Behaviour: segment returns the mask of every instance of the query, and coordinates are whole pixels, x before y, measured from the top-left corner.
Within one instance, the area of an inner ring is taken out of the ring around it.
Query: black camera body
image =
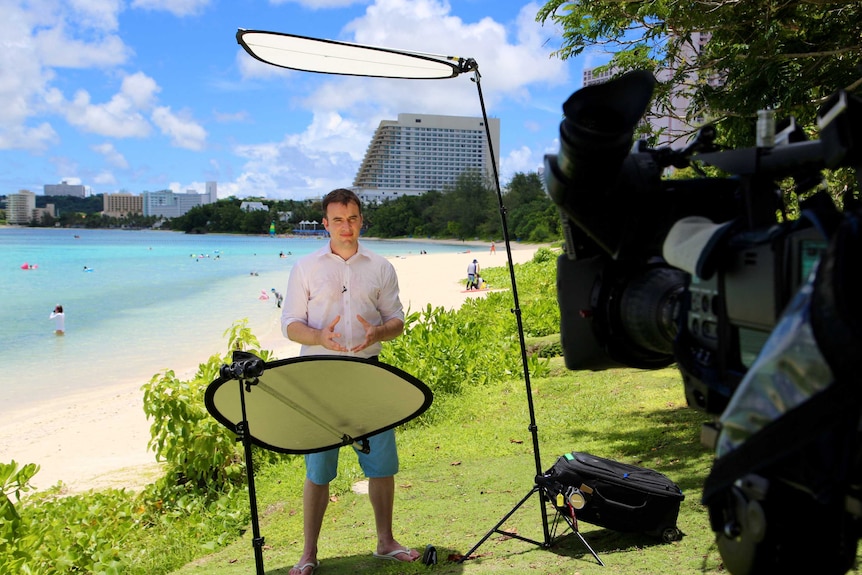
[[[823,108],[831,114],[820,141],[807,141],[793,123],[784,133],[787,143],[719,152],[714,145],[715,130],[707,125],[689,146],[681,150],[646,148],[644,141],[631,144],[636,125],[646,111],[656,80],[647,72],[633,72],[607,83],[588,87],[574,93],[564,105],[565,118],[560,127],[560,154],[545,156],[545,181],[548,193],[560,210],[566,237],[566,253],[558,259],[557,287],[561,318],[561,341],[568,369],[600,369],[616,365],[653,369],[676,363],[682,375],[688,405],[715,415],[721,413],[787,304],[803,282],[829,241],[822,226],[840,217],[830,201],[812,202],[805,218],[793,222],[775,223],[783,204],[777,181],[791,176],[802,186],[819,182],[821,169],[860,163],[851,136],[859,137],[860,102],[841,93]],[[665,168],[693,166],[696,162],[722,169],[728,177],[684,179],[661,179]]]

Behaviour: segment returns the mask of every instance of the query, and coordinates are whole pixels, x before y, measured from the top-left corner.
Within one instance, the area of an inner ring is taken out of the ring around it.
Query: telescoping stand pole
[[[509,235],[506,214],[499,177],[481,85],[481,79],[476,62],[470,58],[464,62],[465,71],[474,71],[473,80],[477,87],[490,155],[500,212],[513,296],[513,312],[516,318],[530,420],[529,429],[531,435],[537,476],[542,474],[541,461],[537,427],[533,402],[524,333]],[[460,562],[465,561],[495,532],[546,548],[551,546],[551,540],[547,510],[539,486],[534,484],[533,488],[477,543],[461,558]],[[543,530],[543,541],[539,542],[516,534],[500,531],[500,526],[536,493],[539,493],[539,505]]]
[[[252,526],[252,541],[257,575],[265,575],[263,557],[264,538],[260,533],[253,466],[252,453],[252,443],[249,428],[246,409],[245,394],[250,393],[252,385],[256,385],[258,381],[256,377],[250,380],[239,378],[239,384],[242,420],[236,424],[237,441],[243,442],[249,496],[250,510]]]
[[[548,549],[554,541],[550,531],[545,497],[548,495],[535,479],[543,475],[534,405],[533,401],[524,332],[518,294],[506,214],[486,110],[481,87],[481,78],[476,61],[469,58],[462,63],[462,72],[474,72],[473,80],[477,87],[490,155],[500,212],[502,227],[508,262],[514,306],[512,310],[516,318],[530,422],[528,428],[531,434],[535,465],[534,485],[528,493],[485,534],[458,562],[462,563],[469,558],[492,534],[496,533],[527,542]],[[543,541],[538,541],[524,537],[518,534],[500,530],[501,526],[536,493],[539,497],[539,506],[543,531]],[[601,566],[605,565],[580,533],[575,522],[563,516],[569,526]]]

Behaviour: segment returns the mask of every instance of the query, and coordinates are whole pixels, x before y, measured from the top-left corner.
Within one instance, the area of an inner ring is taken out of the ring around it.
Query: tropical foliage
[[[366,236],[386,238],[413,237],[499,240],[503,238],[501,209],[506,211],[509,236],[517,240],[538,243],[561,239],[561,225],[556,208],[545,193],[540,176],[536,173],[517,173],[498,195],[496,185],[482,178],[480,174],[469,171],[462,174],[451,189],[427,192],[417,196],[402,196],[385,202],[363,206]],[[162,222],[162,228],[193,233],[222,233],[267,234],[273,225],[277,234],[288,234],[301,227],[300,222],[317,222],[316,229],[322,230],[323,213],[320,200],[274,200],[250,197],[243,199],[230,197],[213,203],[193,207],[184,215]],[[43,207],[51,201],[56,207],[59,217],[46,216],[40,221],[32,221],[32,226],[105,228],[120,227],[152,227],[159,218],[130,215],[120,219],[102,215],[102,196],[86,198],[37,196],[37,207]],[[242,204],[251,201],[259,202],[265,209],[243,209]]]
[[[383,238],[416,237],[422,238],[499,239],[503,237],[500,200],[495,187],[476,173],[464,172],[451,190],[431,191],[418,196],[403,196],[377,204],[363,205],[366,236]],[[273,222],[277,233],[291,233],[303,221],[322,222],[323,215],[320,201],[258,200],[268,209],[255,211],[240,210],[241,200],[229,198],[215,203],[192,208],[188,213],[169,222],[170,228],[187,232],[247,233],[252,234],[266,233]],[[517,173],[502,191],[503,207],[506,211],[509,235],[515,239],[538,243],[561,239],[561,226],[556,208],[544,191],[541,179],[537,173]]]
[[[670,0],[652,0],[648,2],[625,2],[549,0],[539,11],[538,20],[562,26],[563,42],[556,54],[564,59],[598,48],[613,54],[613,64],[622,69],[664,70],[673,72],[663,84],[660,98],[667,98],[670,86],[685,87],[693,99],[688,114],[689,120],[706,117],[716,118],[723,123],[728,145],[753,145],[755,112],[760,109],[776,109],[787,115],[794,114],[804,125],[811,124],[817,107],[836,90],[845,89],[858,92],[862,84],[860,65],[862,61],[862,5],[858,2],[843,0],[808,2],[792,2],[773,0],[749,3],[732,0],[679,2]],[[710,33],[710,39],[701,50],[693,44],[695,31]],[[682,58],[687,48],[699,51],[699,56],[689,60]]]

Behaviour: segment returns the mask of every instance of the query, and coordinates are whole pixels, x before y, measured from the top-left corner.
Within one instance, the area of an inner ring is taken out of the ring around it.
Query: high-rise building
[[[104,215],[112,217],[124,217],[130,215],[143,215],[143,197],[140,195],[133,195],[129,193],[119,193],[115,194],[103,194],[103,209]]]
[[[453,186],[459,176],[466,170],[476,170],[489,179],[493,178],[492,161],[487,139],[486,127],[482,118],[404,113],[398,115],[397,121],[383,120],[376,130],[354,181],[354,190],[364,202],[377,202],[406,195],[418,195],[431,190],[442,191]],[[487,121],[495,156],[494,161],[499,165],[500,119],[492,118]]]
[[[44,184],[44,195],[49,196],[70,196],[82,198],[86,197],[86,187],[81,185],[68,184],[65,180],[58,184]]]
[[[217,192],[217,181],[206,181],[206,189],[205,194],[209,197],[203,202],[206,204],[216,203],[218,199]]]
[[[190,193],[176,193],[170,190],[163,190],[155,192],[142,192],[143,216],[156,216],[166,218],[172,218],[182,216],[195,206],[204,205],[207,199],[206,194]]]
[[[6,213],[7,223],[15,225],[26,225],[30,224],[33,218],[35,207],[35,193],[28,190],[20,190],[17,194],[8,194]]]
[[[721,85],[720,74],[711,74],[702,78],[693,73],[688,81],[671,87],[669,110],[660,112],[656,110],[648,111],[643,121],[649,124],[651,131],[659,135],[656,146],[671,146],[675,148],[682,148],[696,132],[704,118],[695,118],[687,119],[687,114],[691,101],[689,90],[698,82],[706,82],[713,86]],[[683,43],[679,56],[680,65],[693,62],[712,36],[710,32],[692,32],[688,42]],[[583,87],[605,82],[611,79],[618,72],[615,68],[602,69],[590,68],[583,71]],[[656,79],[660,82],[668,82],[677,71],[676,66],[659,70],[656,74]]]

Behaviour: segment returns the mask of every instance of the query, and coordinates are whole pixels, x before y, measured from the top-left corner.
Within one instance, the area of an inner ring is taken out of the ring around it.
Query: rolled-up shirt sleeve
[[[282,304],[281,327],[284,337],[288,337],[287,328],[291,323],[298,322],[308,325],[308,309],[309,293],[307,284],[304,280],[304,274],[301,266],[294,266],[289,275],[285,297]]]

